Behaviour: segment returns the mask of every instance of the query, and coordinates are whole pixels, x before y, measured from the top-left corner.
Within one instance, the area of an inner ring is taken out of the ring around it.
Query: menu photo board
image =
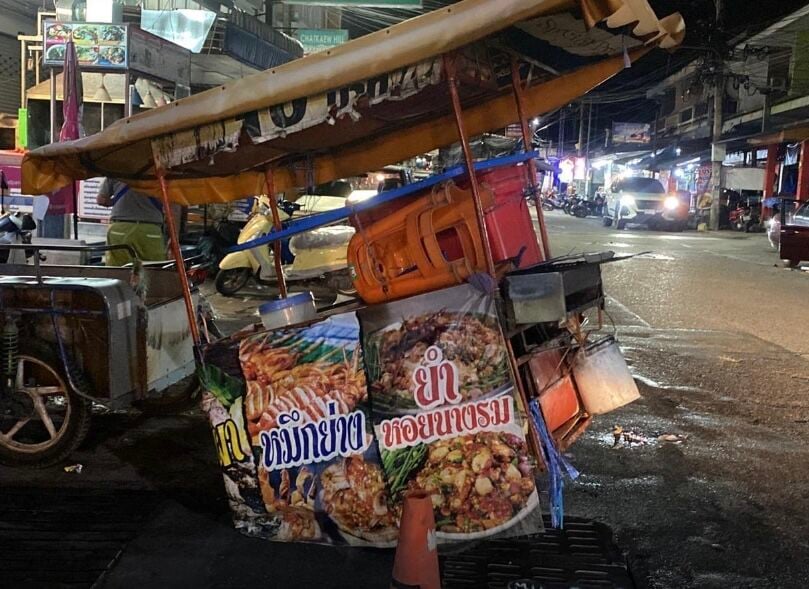
[[[98,205],[96,201],[103,177],[85,179],[79,183],[78,214],[80,218],[88,219],[109,220],[111,213],[111,208]]]
[[[128,64],[127,44],[128,28],[126,24],[90,23],[75,23],[46,20],[44,24],[43,41],[44,46],[43,65],[63,67],[67,43],[72,40],[75,44],[77,57],[79,66],[106,69],[125,69]]]

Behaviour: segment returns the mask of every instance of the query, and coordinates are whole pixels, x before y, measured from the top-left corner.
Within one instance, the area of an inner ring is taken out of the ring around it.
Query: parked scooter
[[[296,283],[313,292],[318,299],[333,300],[339,294],[349,294],[353,292],[353,284],[349,274],[347,259],[347,246],[355,231],[351,226],[330,226],[316,229],[293,237],[287,242],[282,242],[282,270],[287,283]],[[248,250],[227,254],[220,263],[215,283],[217,291],[226,296],[234,295],[248,284],[251,279],[260,284],[271,285],[277,284],[272,244],[266,244]],[[273,219],[268,196],[262,196],[257,199],[254,210],[237,239],[239,244],[257,239],[270,233],[273,228]],[[282,200],[279,204],[279,215],[283,225],[302,207],[296,203]]]
[[[31,244],[32,233],[37,227],[32,215],[28,213],[15,212],[4,214],[0,217],[0,245],[8,245]],[[4,249],[0,248],[0,263],[19,264],[23,264],[35,254],[34,250]]]
[[[566,203],[566,199],[563,195],[559,195],[555,190],[545,194],[542,198],[542,208],[546,211],[551,211],[557,209],[563,209]]]

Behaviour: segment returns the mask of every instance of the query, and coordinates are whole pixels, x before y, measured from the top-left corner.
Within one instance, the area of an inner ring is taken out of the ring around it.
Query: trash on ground
[[[686,434],[663,434],[657,437],[657,441],[662,442],[676,444],[680,444],[686,441],[689,435]]]
[[[74,473],[78,474],[82,473],[83,465],[79,463],[79,464],[70,465],[64,467],[64,471],[67,473]]]

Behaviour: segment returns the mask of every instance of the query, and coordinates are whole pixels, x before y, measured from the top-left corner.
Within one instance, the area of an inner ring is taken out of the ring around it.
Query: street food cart
[[[469,138],[520,121],[525,145],[530,146],[527,118],[561,107],[617,73],[654,46],[673,49],[685,35],[679,14],[658,19],[645,2],[498,0],[465,0],[331,49],[116,123],[99,135],[34,151],[23,164],[23,181],[30,191],[46,191],[76,179],[99,174],[121,178],[137,189],[161,196],[165,205],[228,201],[262,193],[271,195],[363,173],[460,141],[465,164],[435,177],[287,225],[238,249],[272,244],[281,277],[278,243],[291,235],[348,218],[357,231],[348,248],[360,301],[316,312],[307,296],[288,296],[282,279],[279,299],[261,307],[262,318],[271,329],[258,325],[200,348],[200,374],[207,390],[202,404],[210,417],[237,528],[273,540],[380,546],[395,544],[403,497],[410,491],[428,492],[434,508],[438,543],[526,532],[541,526],[534,472],[537,466],[549,470],[553,523],[560,524],[561,471],[569,466],[559,452],[582,432],[591,417],[632,400],[638,393],[612,339],[592,339],[583,313],[594,309],[597,327],[604,298],[599,268],[611,255],[553,258],[536,189],[533,153],[475,163]],[[194,304],[183,273],[188,325],[199,343]],[[167,224],[175,257],[181,257],[171,218]],[[535,200],[537,233],[526,205],[526,195]],[[629,25],[636,37],[614,33]]]

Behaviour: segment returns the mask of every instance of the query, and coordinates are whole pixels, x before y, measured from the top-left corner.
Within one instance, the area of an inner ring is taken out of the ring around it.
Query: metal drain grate
[[[549,521],[545,521],[546,529],[543,533],[525,537],[483,542],[462,553],[446,555],[442,560],[443,589],[507,589],[512,581],[531,580],[536,588],[557,589],[574,587],[584,589],[633,589],[634,585],[624,560],[612,540],[612,533],[607,526],[583,519],[566,517],[564,530],[550,530]]]
[[[2,574],[0,585],[11,587],[89,587],[103,574],[157,506],[159,495],[149,491],[81,489],[3,488],[0,510],[0,570]]]

